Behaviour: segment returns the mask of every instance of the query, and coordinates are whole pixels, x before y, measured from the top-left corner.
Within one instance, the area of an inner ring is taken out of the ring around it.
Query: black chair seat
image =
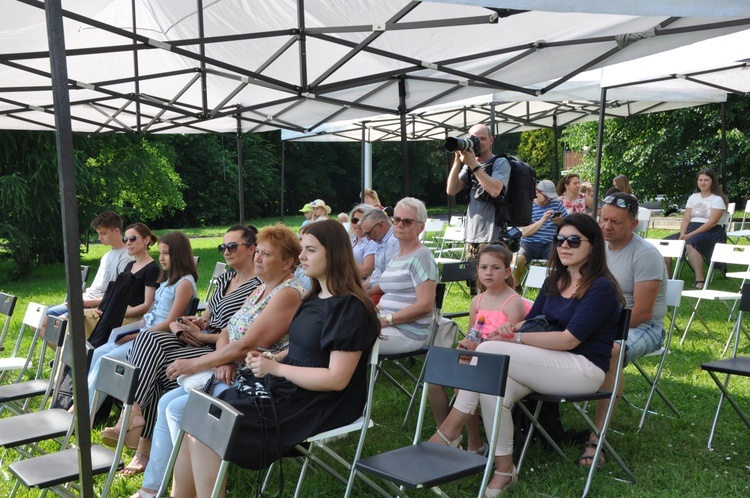
[[[706,363],[701,365],[701,369],[706,371],[737,375],[750,376],[750,357],[733,357],[735,358],[730,358]]]
[[[611,396],[611,391],[603,391],[601,390],[594,393],[579,395],[562,395],[556,394],[548,395],[537,393],[531,393],[524,399],[536,401],[559,403],[563,403],[567,402],[574,403],[603,399],[609,399]]]
[[[44,395],[49,385],[49,379],[36,379],[30,381],[4,385],[0,386],[0,403]]]
[[[0,446],[8,448],[41,441],[53,438],[64,436],[70,428],[73,415],[62,409],[52,409],[43,411],[30,413],[19,416],[0,419]]]
[[[388,354],[380,354],[379,357],[382,360],[397,360],[426,354],[429,348],[430,347],[424,344],[421,348],[413,351]]]
[[[423,442],[359,460],[357,464],[357,468],[400,485],[416,488],[428,488],[482,472],[487,462],[487,458],[467,451],[445,445]]]
[[[77,480],[79,475],[77,448],[70,448],[62,451],[16,462],[9,466],[10,471],[25,485],[30,488],[37,487],[45,488]],[[102,446],[96,445],[91,447],[92,475],[100,475],[108,472],[116,455],[114,451]],[[123,463],[119,462],[118,469],[122,469]]]

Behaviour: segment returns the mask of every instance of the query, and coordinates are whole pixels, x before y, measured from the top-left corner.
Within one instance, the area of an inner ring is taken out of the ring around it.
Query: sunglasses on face
[[[637,210],[634,204],[626,199],[609,195],[602,202],[605,204],[614,205],[620,208],[628,210],[635,215],[637,215]]]
[[[352,217],[351,220],[351,224],[355,225],[359,223],[360,219],[356,217]]]
[[[138,236],[136,235],[130,235],[132,236],[127,237],[129,236],[122,237],[122,241],[125,245],[127,242],[131,242],[131,243],[135,242],[138,238]]]
[[[393,220],[393,225],[397,225],[402,222],[404,227],[411,227],[417,220],[406,218],[394,217]]]
[[[231,242],[227,244],[223,244],[218,245],[218,250],[222,255],[226,250],[231,254],[236,253],[240,245],[248,246],[252,246],[252,244],[246,243],[241,243]]]
[[[589,239],[584,239],[577,235],[571,235],[566,237],[558,234],[552,239],[556,247],[562,247],[563,243],[567,242],[569,248],[576,248],[580,247],[582,241],[586,241]]]

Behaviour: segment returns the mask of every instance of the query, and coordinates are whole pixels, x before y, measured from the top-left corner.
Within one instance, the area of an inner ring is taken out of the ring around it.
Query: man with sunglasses
[[[476,259],[480,245],[500,239],[499,227],[495,222],[495,206],[491,200],[483,200],[477,194],[478,189],[482,189],[492,197],[497,197],[509,180],[511,169],[510,164],[506,158],[494,155],[492,149],[494,138],[491,134],[489,128],[483,124],[477,124],[470,128],[469,134],[477,137],[481,145],[480,153],[477,157],[473,150],[455,152],[455,158],[448,176],[446,191],[448,195],[455,195],[465,189],[469,189],[465,228],[466,260]],[[485,169],[491,164],[491,170]]]
[[[378,248],[375,254],[375,265],[372,272],[367,280],[363,282],[363,286],[370,296],[377,296],[382,295],[379,285],[380,276],[397,254],[399,249],[399,244],[397,239],[393,235],[393,228],[389,218],[382,209],[372,208],[365,211],[360,217],[359,224],[364,233],[364,236],[373,240],[378,243]]]
[[[660,348],[665,338],[664,319],[666,312],[666,295],[668,274],[662,257],[658,250],[635,233],[637,225],[638,202],[634,196],[620,191],[604,198],[600,220],[600,224],[606,244],[607,266],[620,286],[626,301],[626,307],[632,310],[627,342],[626,361],[631,361]],[[609,390],[613,388],[616,360],[620,345],[615,343],[609,370],[600,389]],[[578,464],[584,466],[591,466],[595,447],[590,446],[598,440],[595,435],[591,434]],[[600,429],[606,413],[606,401],[598,403],[595,422]],[[615,409],[623,391],[624,376],[620,376],[623,381],[617,388],[618,394]]]
[[[556,226],[568,213],[558,198],[554,183],[550,180],[542,180],[537,185],[535,198],[532,205],[531,225],[519,227],[523,235],[520,249],[517,256],[516,265],[513,274],[516,285],[516,290],[520,291],[520,282],[526,268],[526,263],[534,259],[547,260],[552,246],[551,242],[556,232]]]

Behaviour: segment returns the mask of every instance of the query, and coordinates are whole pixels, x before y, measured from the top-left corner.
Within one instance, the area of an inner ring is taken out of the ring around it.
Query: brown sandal
[[[593,440],[588,440],[584,445],[584,452],[579,458],[577,462],[579,466],[584,467],[590,467],[593,463],[594,455],[586,455],[586,449],[593,448],[595,453],[598,442]],[[599,456],[597,463],[597,467],[602,467],[606,462],[606,452],[604,447],[602,447]]]
[[[145,426],[145,420],[143,416],[139,405],[134,404],[131,411],[130,421],[125,438],[125,446],[129,449],[137,449],[139,444],[140,436]],[[100,434],[102,442],[105,446],[116,448],[122,426],[122,414],[115,427],[109,427],[104,429]]]

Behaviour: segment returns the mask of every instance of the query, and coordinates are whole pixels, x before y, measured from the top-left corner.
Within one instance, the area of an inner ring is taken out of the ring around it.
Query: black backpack
[[[506,158],[509,162],[511,167],[508,183],[497,197],[492,197],[480,187],[481,193],[478,189],[476,196],[480,200],[493,202],[495,209],[495,223],[505,230],[510,226],[526,226],[531,224],[531,217],[536,187],[536,174],[533,168],[516,157],[503,154],[494,155],[489,161],[484,163],[483,167],[488,175],[491,175],[495,160],[500,157]]]

